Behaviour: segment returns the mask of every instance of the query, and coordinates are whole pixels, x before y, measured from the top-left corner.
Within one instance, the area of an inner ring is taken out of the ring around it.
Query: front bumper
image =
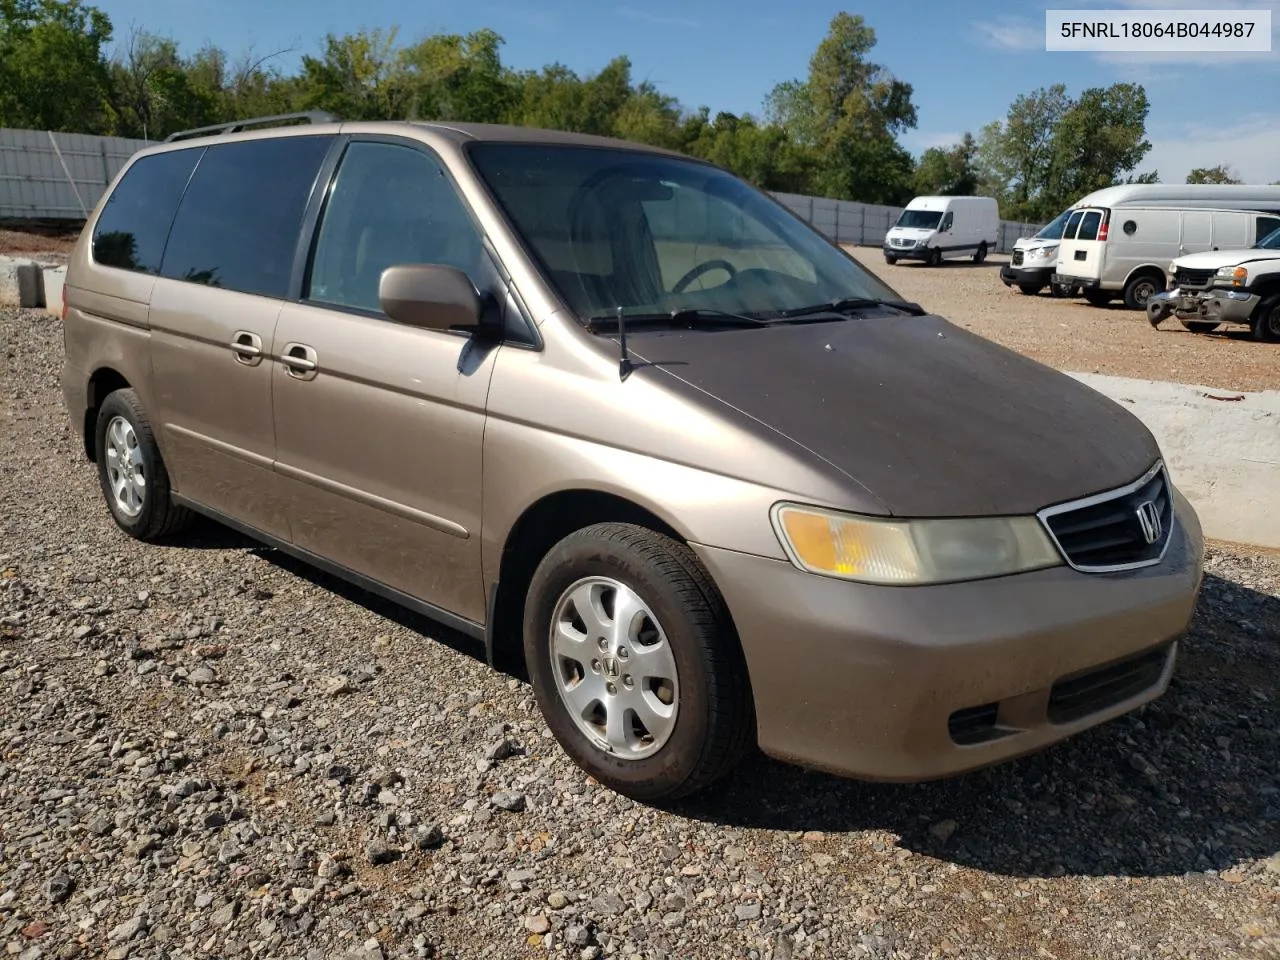
[[[916,260],[927,261],[931,252],[931,248],[924,246],[919,246],[908,248],[900,248],[884,244],[882,249],[885,256],[901,260]]]
[[[695,548],[723,593],[734,618],[753,685],[759,746],[765,753],[790,762],[860,779],[914,781],[948,776],[1030,753],[1161,696],[1172,674],[1177,642],[1193,615],[1202,578],[1203,539],[1196,513],[1176,494],[1177,523],[1162,564],[1121,574],[1087,575],[1065,566],[987,581],[914,588],[869,586],[809,575],[784,562],[701,546]],[[1136,656],[1143,671],[1121,665],[1109,674],[1113,698],[1064,705],[1065,694],[1094,684],[1081,676]],[[1113,679],[1127,670],[1134,675],[1128,687]]]
[[[1202,291],[1186,291],[1175,289],[1157,294],[1149,299],[1147,305],[1148,318],[1155,325],[1171,315],[1183,320],[1204,321],[1235,324],[1249,324],[1261,297],[1246,290],[1211,289]]]
[[[1042,288],[1049,284],[1054,269],[1052,266],[1040,267],[1014,266],[1009,263],[1001,267],[1000,276],[1006,286],[1034,286]]]

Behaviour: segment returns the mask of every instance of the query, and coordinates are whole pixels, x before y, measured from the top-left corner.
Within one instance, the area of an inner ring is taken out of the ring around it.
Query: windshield
[[[901,227],[927,229],[936,229],[942,217],[942,212],[916,209],[908,209],[903,211],[895,226]]]
[[[1280,250],[1280,227],[1273,231],[1264,237],[1255,244],[1256,248],[1276,250]]]
[[[851,297],[897,300],[896,293],[786,210],[729,173],[696,161],[617,149],[555,145],[472,142],[467,154],[520,236],[568,305],[582,318],[616,314],[618,307],[631,314],[693,309],[716,310],[761,317],[804,306]]]
[[[1072,209],[1066,209],[1052,221],[1033,236],[1039,239],[1061,239],[1064,228],[1072,212]]]

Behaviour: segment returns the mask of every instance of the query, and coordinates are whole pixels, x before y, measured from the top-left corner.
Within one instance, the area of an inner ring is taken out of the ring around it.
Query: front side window
[[[943,233],[950,230],[954,221],[953,213],[948,212],[943,220],[940,228]]]
[[[379,285],[383,270],[399,264],[436,264],[456,267],[468,275],[480,290],[486,289],[490,266],[480,235],[452,185],[437,161],[416,148],[383,142],[353,142],[346,151],[324,211],[314,251],[307,296],[308,300],[380,312]]]
[[[1256,222],[1256,246],[1268,249],[1280,249],[1280,218],[1264,217],[1259,217]]]
[[[175,217],[161,272],[164,277],[223,288],[239,292],[281,298],[287,295],[303,214],[319,169],[333,141],[330,136],[302,136],[232,142],[206,148]]]
[[[677,309],[709,309],[760,316],[849,297],[899,299],[894,291],[782,207],[727,172],[697,161],[618,149],[552,145],[476,142],[467,146],[468,157],[513,226],[569,307],[583,319],[615,315],[618,308],[635,313],[666,312]]]
[[[942,217],[942,212],[916,209],[909,209],[903,211],[895,225],[899,227],[925,229],[934,229],[938,227]]]
[[[106,202],[94,228],[92,239],[92,256],[96,263],[126,270],[154,275],[159,273],[167,236],[180,200],[202,151],[198,147],[165,152],[140,158],[132,164]]]

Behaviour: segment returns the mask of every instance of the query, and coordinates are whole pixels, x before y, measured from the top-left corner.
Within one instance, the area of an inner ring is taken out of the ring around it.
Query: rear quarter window
[[[206,149],[177,212],[161,269],[161,276],[252,294],[281,298],[286,297],[302,220],[313,184],[334,138],[327,136],[296,136],[218,144]]]
[[[202,149],[194,148],[166,152],[138,158],[127,170],[107,200],[94,226],[91,246],[93,260],[101,265],[153,275],[159,273],[169,230],[180,201]]]

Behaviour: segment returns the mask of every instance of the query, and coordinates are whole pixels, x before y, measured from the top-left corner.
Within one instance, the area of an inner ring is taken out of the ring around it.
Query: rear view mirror
[[[380,276],[379,298],[382,311],[394,321],[416,327],[444,331],[459,327],[474,328],[479,324],[481,312],[480,296],[470,278],[455,267],[433,264],[403,264],[386,268]]]

